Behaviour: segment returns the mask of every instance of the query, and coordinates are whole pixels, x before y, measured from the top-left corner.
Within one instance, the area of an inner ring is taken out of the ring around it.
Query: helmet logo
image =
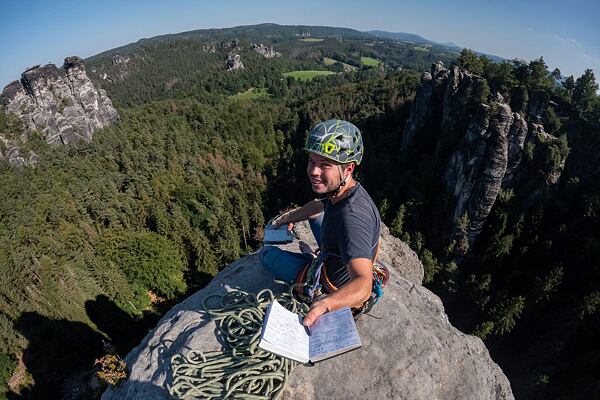
[[[334,151],[336,147],[334,143],[324,143],[322,146],[323,150],[326,154],[330,154]]]

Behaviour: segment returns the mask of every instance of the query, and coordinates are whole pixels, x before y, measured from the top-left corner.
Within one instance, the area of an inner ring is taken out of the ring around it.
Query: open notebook
[[[259,347],[282,356],[304,363],[320,361],[357,348],[361,346],[360,338],[349,307],[322,315],[310,329],[303,326],[301,316],[289,311],[275,301],[268,308],[264,321]]]

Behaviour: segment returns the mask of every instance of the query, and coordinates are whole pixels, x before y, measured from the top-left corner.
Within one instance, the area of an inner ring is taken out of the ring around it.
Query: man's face
[[[340,164],[320,155],[313,153],[309,153],[309,158],[307,168],[307,173],[311,183],[312,189],[315,193],[322,194],[330,192],[338,188],[341,182],[340,169]]]

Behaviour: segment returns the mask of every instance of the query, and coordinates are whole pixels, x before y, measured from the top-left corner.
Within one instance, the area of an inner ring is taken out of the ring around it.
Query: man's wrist
[[[294,223],[298,221],[298,219],[296,215],[298,211],[296,210],[294,210],[285,216],[285,222],[288,223]]]

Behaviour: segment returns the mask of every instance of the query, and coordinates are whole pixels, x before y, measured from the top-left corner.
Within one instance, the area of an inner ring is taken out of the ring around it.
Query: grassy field
[[[341,62],[331,58],[325,57],[324,58],[324,64],[327,65],[331,65],[337,62],[341,63],[346,71],[350,70],[354,71],[357,70],[357,67],[351,65],[346,63]]]
[[[303,38],[299,40],[303,42],[319,42],[324,40],[321,38]]]
[[[290,76],[296,79],[306,81],[310,80],[316,76],[328,75],[335,74],[335,72],[329,71],[322,71],[310,70],[308,71],[294,71],[283,73],[284,77],[288,77]]]
[[[426,47],[418,46],[414,46],[413,49],[419,51],[425,52],[429,52],[431,50]]]
[[[364,65],[370,66],[377,67],[381,64],[381,61],[375,59],[370,57],[361,57],[361,63]]]
[[[270,96],[269,95],[265,88],[251,88],[246,91],[238,93],[234,95],[229,96],[230,99],[234,101],[249,100],[254,100],[262,98],[266,98]]]

